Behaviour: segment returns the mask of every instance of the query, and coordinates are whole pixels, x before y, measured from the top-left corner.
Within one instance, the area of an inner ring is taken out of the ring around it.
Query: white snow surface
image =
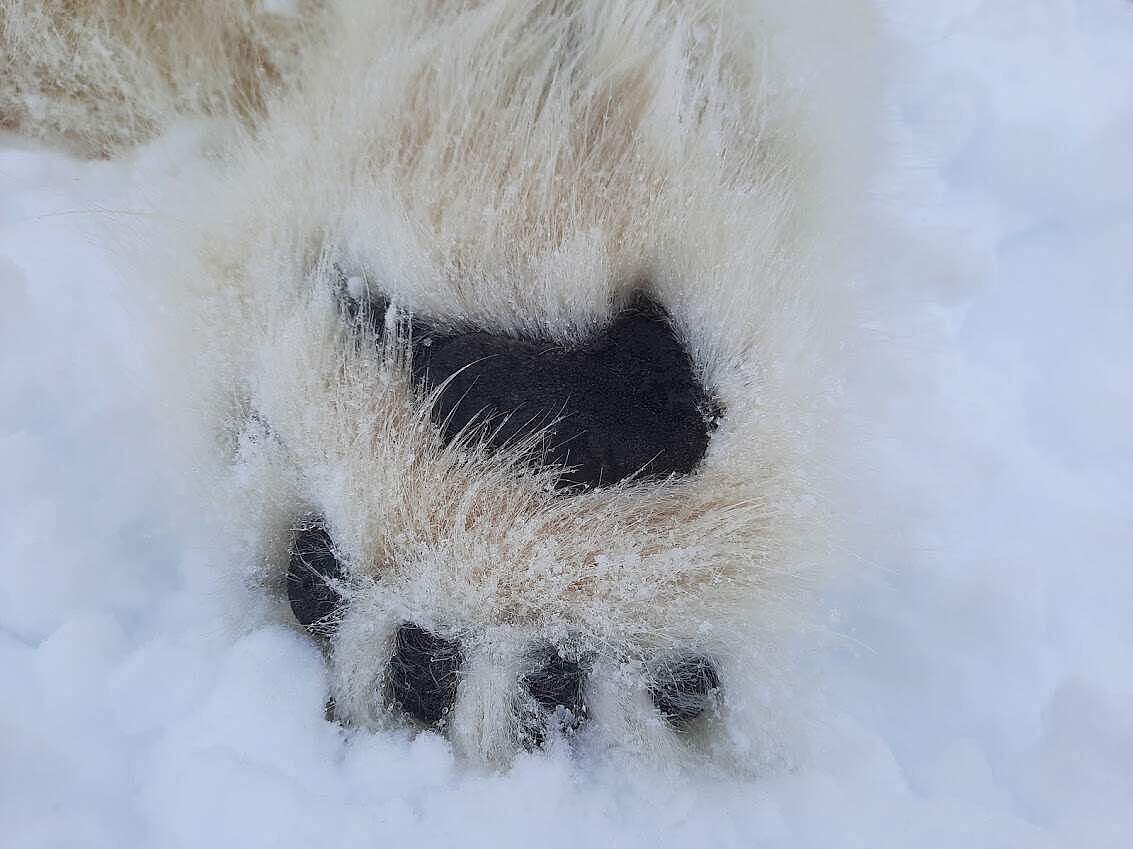
[[[144,233],[146,194],[174,177],[190,146],[178,132],[121,163],[82,163],[5,138],[0,146],[0,762],[0,845],[11,847],[601,846],[606,847],[1133,847],[1133,79],[1133,4],[1119,0],[900,0],[890,5],[901,54],[893,56],[895,148],[883,193],[900,218],[876,324],[896,368],[863,380],[879,398],[860,496],[872,502],[877,542],[827,596],[838,638],[810,659],[824,708],[808,757],[789,771],[741,782],[607,760],[580,763],[566,751],[521,756],[508,772],[489,772],[458,762],[438,735],[348,733],[324,720],[325,672],[317,647],[294,631],[271,625],[232,629],[234,608],[257,622],[256,599],[210,578],[197,541],[179,538],[164,510],[156,468],[162,459],[140,388],[150,376],[113,243]]]

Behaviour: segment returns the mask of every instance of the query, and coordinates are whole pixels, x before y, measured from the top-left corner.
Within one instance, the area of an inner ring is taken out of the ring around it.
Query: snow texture
[[[879,326],[896,368],[858,376],[863,397],[881,397],[860,496],[876,505],[872,548],[826,598],[840,640],[808,661],[825,690],[808,760],[793,769],[748,782],[710,778],[606,756],[579,762],[562,749],[521,757],[504,773],[469,767],[438,736],[344,731],[322,719],[328,674],[315,644],[280,626],[235,629],[233,621],[261,619],[259,594],[213,581],[200,562],[208,541],[178,538],[161,505],[158,446],[140,387],[150,378],[134,305],[109,256],[106,233],[126,241],[143,228],[152,196],[177,177],[195,144],[189,131],[177,131],[125,161],[81,163],[8,139],[0,153],[0,463],[4,470],[0,533],[0,827],[5,847],[362,846],[409,842],[417,846],[1125,847],[1133,835],[1133,574],[1128,567],[1133,531],[1133,261],[1133,7],[1118,0],[990,0],[940,4],[901,0],[890,7],[903,49],[888,69],[896,83],[898,146],[884,191],[901,218],[892,256],[878,258]]]

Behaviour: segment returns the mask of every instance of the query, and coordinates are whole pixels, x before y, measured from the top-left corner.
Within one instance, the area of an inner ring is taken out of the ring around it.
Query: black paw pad
[[[584,720],[587,712],[583,696],[584,671],[579,661],[564,657],[553,645],[548,643],[540,646],[532,652],[529,659],[532,669],[519,680],[524,699],[519,709],[519,732],[522,744],[528,748],[538,748],[544,744],[548,722],[557,722],[561,731],[572,732],[578,729]]]
[[[652,700],[656,708],[675,729],[684,730],[697,718],[717,702],[720,685],[719,677],[711,661],[702,656],[687,656],[663,663],[654,668],[648,688]]]
[[[545,463],[567,467],[559,486],[595,487],[614,484],[640,472],[646,479],[691,473],[707,451],[713,417],[720,411],[698,380],[692,361],[662,307],[642,294],[603,331],[578,346],[566,348],[545,340],[515,338],[476,331],[423,334],[415,326],[413,371],[429,391],[446,383],[431,413],[446,443],[470,425],[489,421],[489,448],[499,448],[555,423],[543,448]]]
[[[387,683],[387,700],[429,727],[440,724],[454,705],[463,656],[459,642],[444,639],[410,623],[404,623],[395,636],[394,652],[389,664]]]
[[[292,545],[287,578],[287,592],[293,614],[303,626],[316,626],[325,620],[341,606],[343,598],[327,581],[343,578],[341,566],[335,555],[332,541],[324,528],[319,524],[298,531]]]

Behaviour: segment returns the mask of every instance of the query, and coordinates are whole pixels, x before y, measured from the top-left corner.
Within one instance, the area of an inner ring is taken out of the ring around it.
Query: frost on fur
[[[342,1],[332,4],[324,40],[299,59],[291,86],[199,190],[147,279],[164,279],[152,333],[169,423],[199,473],[189,503],[222,530],[216,559],[277,595],[280,617],[295,616],[327,645],[336,716],[351,724],[378,728],[414,722],[441,728],[463,754],[497,764],[547,736],[573,735],[580,745],[618,745],[659,758],[751,766],[781,749],[801,705],[786,649],[815,623],[814,592],[843,550],[845,512],[836,495],[845,469],[839,367],[854,354],[854,251],[864,214],[876,100],[872,15],[867,2],[602,0]],[[414,320],[572,349],[601,332],[642,291],[662,307],[701,387],[724,410],[698,463],[670,477],[627,476],[608,486],[561,492],[561,469],[533,463],[541,432],[496,445],[486,420],[445,439],[431,413],[439,391],[414,375]],[[138,110],[160,79],[122,82],[121,108]],[[110,131],[100,122],[66,125],[95,135]],[[534,728],[530,717],[542,710],[556,715]],[[218,90],[210,70],[200,91]]]
[[[288,83],[315,14],[315,3],[304,3],[295,16],[268,12],[258,0],[6,0],[0,7],[0,127],[71,147],[85,156],[105,156],[154,136],[179,116],[201,115],[254,120],[272,91]]]

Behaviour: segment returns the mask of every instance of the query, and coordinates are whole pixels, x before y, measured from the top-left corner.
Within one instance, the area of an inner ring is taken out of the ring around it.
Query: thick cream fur
[[[235,147],[175,230],[173,257],[162,264],[159,359],[168,369],[166,406],[200,472],[197,503],[213,506],[226,561],[281,594],[292,530],[314,513],[325,518],[348,569],[348,607],[333,637],[330,662],[337,713],[355,724],[379,727],[405,722],[380,699],[393,632],[405,620],[461,640],[467,660],[447,732],[459,750],[476,759],[505,763],[517,750],[513,711],[526,651],[541,638],[579,650],[591,665],[585,745],[617,744],[661,758],[750,766],[779,745],[799,704],[786,648],[815,623],[814,592],[843,554],[847,528],[839,493],[846,464],[842,366],[856,351],[855,273],[879,117],[874,14],[867,0],[691,2],[663,0],[484,0],[480,2],[340,0],[327,16],[321,44],[304,55],[293,87],[272,104],[253,137]],[[425,400],[407,378],[394,312],[384,342],[344,320],[337,293],[344,275],[405,311],[572,342],[601,327],[635,290],[645,287],[667,306],[704,382],[727,408],[700,469],[684,480],[632,482],[570,498],[554,493],[551,473],[532,473],[519,450],[499,455],[438,442]],[[645,685],[654,661],[692,649],[716,660],[725,692],[722,711],[691,733],[677,735],[652,708]]]
[[[315,41],[318,6],[314,0],[301,0],[285,15],[256,0],[3,0],[0,4],[0,128],[13,129],[53,143],[63,144],[86,156],[108,156],[150,138],[183,115],[203,115],[254,121],[273,91],[290,83],[302,45]]]

